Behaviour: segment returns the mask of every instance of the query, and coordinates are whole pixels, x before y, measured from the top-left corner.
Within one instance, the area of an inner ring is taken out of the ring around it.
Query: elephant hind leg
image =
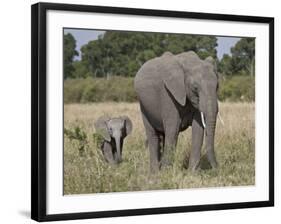
[[[176,148],[179,131],[179,122],[175,122],[168,125],[166,125],[165,132],[165,134],[163,140],[164,145],[161,161],[161,165],[162,167],[166,167],[172,165],[174,161],[175,152]]]
[[[164,147],[161,160],[161,166],[163,167],[167,167],[173,164],[175,153],[177,142],[178,133],[174,133],[173,135],[169,134],[170,135],[166,135],[164,142]]]
[[[147,138],[147,142],[150,154],[150,169],[152,173],[157,172],[159,169],[160,149],[160,138],[159,134],[153,127],[148,120],[144,114],[142,114],[143,121],[145,128]]]

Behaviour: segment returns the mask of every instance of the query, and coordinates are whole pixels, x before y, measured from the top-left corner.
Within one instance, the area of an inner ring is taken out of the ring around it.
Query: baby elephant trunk
[[[120,163],[122,161],[121,150],[121,136],[119,135],[118,135],[114,136],[114,137],[116,145],[117,155],[116,153],[116,158],[115,158],[118,163]]]

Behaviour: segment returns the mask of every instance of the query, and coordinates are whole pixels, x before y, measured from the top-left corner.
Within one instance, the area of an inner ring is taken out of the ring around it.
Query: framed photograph
[[[274,206],[274,18],[175,11],[45,3],[32,4],[32,200],[31,215],[33,220],[46,221],[123,216],[214,210]]]

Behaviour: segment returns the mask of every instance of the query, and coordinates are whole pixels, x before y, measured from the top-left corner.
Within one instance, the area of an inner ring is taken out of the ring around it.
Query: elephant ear
[[[132,131],[133,126],[131,121],[129,117],[127,116],[122,116],[122,119],[124,119],[125,130],[126,132],[126,136],[130,134]]]
[[[184,72],[182,66],[174,59],[172,59],[172,60],[165,64],[164,66],[166,70],[166,73],[168,70],[168,77],[167,75],[164,79],[164,83],[166,87],[180,105],[184,106],[186,103],[186,92],[184,76]]]
[[[205,62],[210,63],[208,64],[212,65],[212,69],[213,71],[216,75],[218,77],[217,67],[217,63],[215,59],[213,57],[209,56],[205,59]]]
[[[212,56],[208,56],[205,60],[207,62],[211,64],[211,65],[215,65],[215,61]]]
[[[107,121],[110,119],[106,117],[100,117],[94,124],[96,130],[98,134],[100,134],[106,141],[110,141],[111,139],[111,137],[109,133],[107,125]]]

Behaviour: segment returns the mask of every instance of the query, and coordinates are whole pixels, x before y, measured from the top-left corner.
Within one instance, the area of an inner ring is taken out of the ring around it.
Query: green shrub
[[[99,78],[73,79],[69,79],[64,81],[64,103],[78,103],[99,102],[109,101],[122,102],[133,102],[137,100],[136,94],[133,87],[133,78],[118,77],[116,76],[109,79]]]
[[[64,103],[75,103],[80,102],[82,97],[83,91],[85,89],[88,84],[88,78],[86,79],[70,79],[64,80]]]
[[[255,81],[254,77],[246,76],[233,76],[231,77],[221,81],[218,96],[219,96],[219,100],[224,101],[246,101],[248,102],[255,101]]]
[[[121,102],[135,102],[137,98],[133,85],[134,78],[130,78],[117,76],[114,76],[109,79],[101,78],[91,78],[89,77],[85,79],[68,79],[64,81],[64,103],[79,103],[102,102],[108,101]],[[233,76],[226,78],[220,82],[220,86],[218,94],[220,101],[245,101],[249,102],[255,100],[255,81],[254,77],[246,76]]]
[[[81,156],[85,155],[85,149],[87,146],[88,142],[87,138],[87,134],[79,127],[78,126],[73,129],[74,130],[70,129],[64,128],[64,133],[71,141],[76,140],[78,143],[78,147],[80,157]]]

